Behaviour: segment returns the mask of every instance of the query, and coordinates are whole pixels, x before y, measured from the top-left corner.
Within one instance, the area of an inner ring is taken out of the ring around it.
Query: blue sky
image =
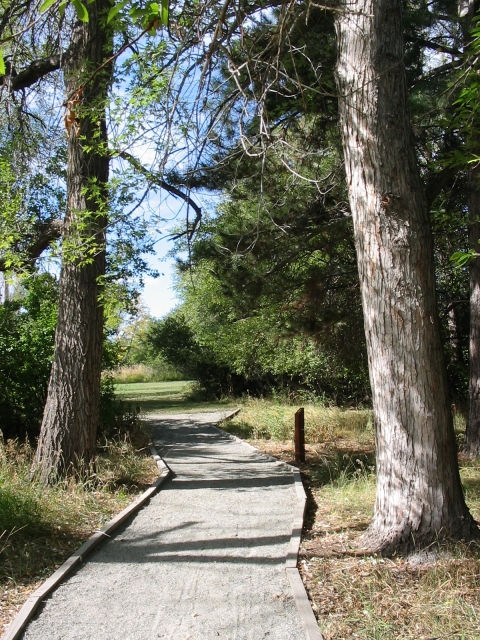
[[[149,256],[148,261],[151,268],[158,270],[161,275],[157,278],[145,277],[145,287],[142,293],[142,300],[149,309],[152,316],[159,318],[164,316],[176,306],[179,302],[173,289],[174,261],[172,258],[162,259],[170,248],[170,243],[165,240],[161,240],[157,245],[158,251],[155,256]]]

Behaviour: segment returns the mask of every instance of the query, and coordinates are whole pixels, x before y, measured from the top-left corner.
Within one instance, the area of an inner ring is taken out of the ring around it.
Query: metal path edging
[[[159,478],[134,501],[113,518],[107,524],[97,531],[76,551],[36,590],[28,598],[3,635],[0,640],[17,640],[23,632],[26,626],[33,616],[41,603],[72,571],[76,567],[82,563],[84,557],[99,545],[104,539],[109,537],[121,524],[133,514],[158,491],[161,486],[171,474],[170,469],[158,454],[153,444],[150,449],[159,471]]]
[[[264,453],[244,440],[219,428],[214,427],[219,431],[268,459],[287,466],[293,473],[295,488],[297,496],[297,505],[295,509],[292,531],[285,564],[285,569],[292,591],[295,602],[306,636],[306,640],[324,640],[319,628],[300,574],[297,567],[299,551],[306,507],[307,497],[304,489],[299,470],[295,467],[272,456]],[[226,417],[227,420],[237,414],[241,410],[237,410],[235,413]]]

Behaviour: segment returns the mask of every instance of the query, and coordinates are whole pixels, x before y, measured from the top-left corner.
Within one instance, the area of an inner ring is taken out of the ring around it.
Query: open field
[[[143,383],[173,381],[183,380],[183,376],[172,367],[163,362],[161,366],[154,367],[141,364],[120,367],[113,371],[113,379],[116,384]]]
[[[349,553],[350,543],[367,527],[372,515],[375,497],[374,452],[373,430],[367,412],[356,412],[305,405],[306,447],[306,463],[300,466],[309,501],[301,549],[300,570],[325,640],[358,638],[365,640],[438,640],[450,638],[461,640],[478,640],[480,636],[480,547],[475,544],[446,544],[409,558],[355,557]],[[224,424],[225,429],[246,439],[259,449],[293,464],[294,448],[292,439],[294,407],[277,403],[254,400],[247,402],[238,416]],[[475,518],[480,521],[480,462],[461,461],[461,474],[468,504]]]
[[[168,413],[213,411],[238,407],[237,403],[226,400],[206,402],[195,398],[191,382],[185,381],[172,381],[168,382],[133,383],[115,385],[115,392],[118,399],[123,401],[134,412],[143,414],[163,412]]]

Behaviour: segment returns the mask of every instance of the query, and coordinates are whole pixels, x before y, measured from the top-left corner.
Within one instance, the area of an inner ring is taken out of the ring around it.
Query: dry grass
[[[318,443],[324,444],[336,442],[344,436],[350,438],[353,430],[356,434],[357,440],[371,441],[373,432],[372,412],[367,409],[341,409],[337,407],[326,407],[322,405],[305,404],[305,432],[306,442],[313,444]],[[234,429],[235,433],[244,438],[255,439],[289,441],[293,436],[294,415],[299,405],[294,406],[289,404],[263,399],[248,398],[242,404],[242,409],[240,413],[228,426],[229,430]]]
[[[11,620],[32,591],[96,530],[127,505],[135,495],[144,490],[158,476],[156,466],[144,447],[148,439],[144,434],[144,443],[138,451],[138,432],[135,447],[126,439],[106,442],[99,452],[95,473],[91,473],[83,482],[68,481],[49,487],[29,482],[28,473],[33,453],[29,445],[11,441],[0,445],[0,633]]]
[[[425,553],[406,558],[355,557],[349,554],[354,539],[367,528],[372,515],[375,496],[374,443],[371,422],[367,412],[343,411],[306,406],[306,463],[300,466],[309,499],[300,557],[300,570],[325,640],[339,640],[355,638],[366,640],[441,640],[445,639],[480,640],[480,548],[476,545],[442,543]],[[294,448],[291,438],[294,408],[275,404],[270,408],[265,400],[264,407],[258,402],[248,404],[232,422],[225,425],[226,429],[246,438],[257,448],[293,464]],[[480,463],[461,459],[461,473],[467,501],[474,517],[480,520]],[[275,427],[269,427],[276,415],[279,421]]]

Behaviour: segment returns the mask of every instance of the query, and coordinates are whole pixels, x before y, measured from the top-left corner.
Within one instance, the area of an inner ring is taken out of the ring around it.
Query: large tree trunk
[[[79,23],[75,26],[70,47],[63,66],[67,96],[70,100],[67,106],[66,123],[68,138],[67,192],[67,210],[63,233],[59,310],[55,341],[55,351],[43,421],[32,471],[34,475],[46,483],[67,473],[80,471],[94,456],[99,414],[103,321],[101,294],[105,269],[105,220],[107,201],[108,161],[105,110],[111,71],[110,66],[104,68],[86,83],[81,94],[74,94],[104,61],[111,49],[111,38],[104,27],[106,14],[110,5],[108,0],[99,0],[88,5],[89,23]]]
[[[428,543],[440,537],[469,537],[476,532],[476,526],[465,504],[459,474],[446,373],[436,303],[432,237],[423,190],[416,161],[409,120],[403,54],[401,0],[342,0],[336,15],[338,46],[337,80],[347,180],[354,226],[376,427],[377,467],[377,493],[374,518],[361,543],[370,550],[391,553],[399,548]]]
[[[470,334],[469,357],[469,410],[466,431],[465,453],[473,457],[480,456],[480,257],[474,257],[469,266],[470,288]],[[469,245],[475,252],[480,253],[480,162],[470,167],[468,174],[469,195],[468,199],[469,219]],[[480,148],[480,139],[476,138],[479,142],[476,149]]]

